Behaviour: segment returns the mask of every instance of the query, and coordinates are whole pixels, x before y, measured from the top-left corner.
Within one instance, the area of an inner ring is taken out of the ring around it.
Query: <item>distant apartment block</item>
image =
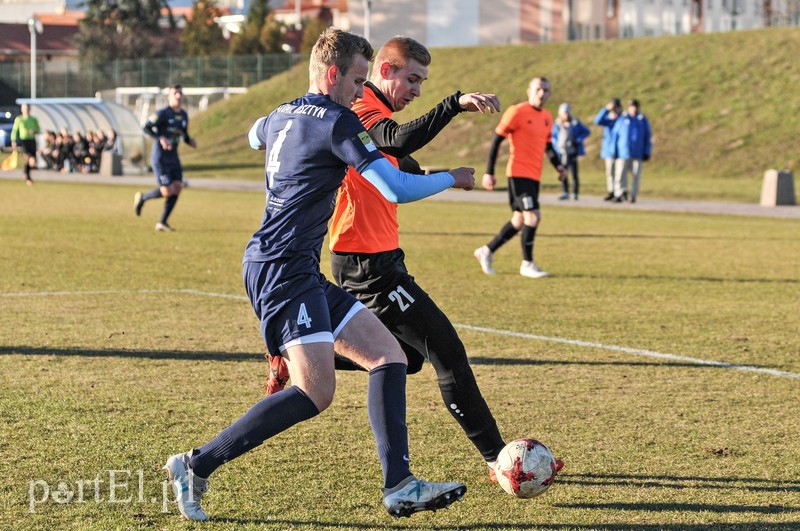
[[[796,0],[416,0],[350,0],[347,5],[351,31],[363,34],[368,27],[372,44],[379,44],[396,34],[408,35],[430,46],[467,46],[576,40],[597,40],[753,29],[776,25],[798,25],[800,16],[800,1]]]

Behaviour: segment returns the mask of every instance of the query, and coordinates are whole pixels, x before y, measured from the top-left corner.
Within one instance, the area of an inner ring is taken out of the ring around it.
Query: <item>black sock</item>
[[[523,225],[521,232],[521,237],[523,260],[528,261],[533,261],[533,252],[534,240],[537,226],[533,226]]]
[[[159,187],[157,187],[145,193],[142,196],[142,200],[145,201],[162,197],[161,191]]]
[[[202,478],[208,478],[211,473],[223,464],[262,444],[264,441],[298,423],[320,414],[312,400],[296,386],[291,386],[282,391],[271,395],[261,400],[231,425],[220,433],[211,441],[195,451],[189,464],[195,474]]]
[[[171,195],[166,198],[160,222],[163,224],[167,224],[167,220],[175,206],[178,199],[178,195]]]
[[[516,235],[518,231],[513,225],[510,221],[503,226],[499,232],[494,238],[488,245],[489,250],[493,253],[500,247]]]
[[[372,369],[369,373],[368,395],[367,406],[369,419],[383,472],[385,488],[392,488],[411,475],[408,458],[408,435],[406,421],[406,365],[399,363],[389,363]]]
[[[30,174],[31,168],[30,170],[30,166],[26,160],[26,162],[24,168],[24,172],[26,180],[31,180]]]

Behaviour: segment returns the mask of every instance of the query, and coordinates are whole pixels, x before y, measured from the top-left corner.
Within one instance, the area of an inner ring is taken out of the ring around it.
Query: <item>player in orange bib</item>
[[[551,143],[553,116],[543,107],[550,95],[550,82],[544,77],[534,77],[527,88],[528,101],[514,105],[505,111],[497,127],[489,155],[486,172],[483,177],[483,187],[492,191],[496,182],[494,172],[499,146],[506,137],[510,141],[510,152],[506,172],[508,179],[509,202],[513,212],[512,217],[489,243],[475,250],[474,255],[479,262],[484,273],[491,275],[495,274],[492,264],[493,253],[518,233],[521,232],[523,262],[520,267],[520,274],[534,279],[549,275],[536,266],[533,259],[534,238],[541,218],[539,202],[540,181],[545,153],[559,174],[559,180],[566,179],[566,173]]]
[[[399,243],[397,206],[385,200],[375,188],[350,167],[340,190],[330,228],[331,262],[335,281],[367,306],[397,338],[407,357],[409,373],[419,372],[426,358],[433,364],[444,405],[489,465],[489,477],[494,479],[493,465],[505,444],[492,414],[481,393],[468,361],[464,346],[448,318],[408,272]],[[393,121],[393,113],[402,110],[421,93],[421,85],[426,79],[431,58],[427,49],[417,41],[406,37],[394,37],[380,49],[374,62],[370,82],[365,83],[364,96],[352,106],[377,147],[394,163],[404,171],[422,174],[420,166],[410,155],[429,142],[460,112],[500,112],[500,103],[495,94],[455,92],[421,117],[403,125]]]

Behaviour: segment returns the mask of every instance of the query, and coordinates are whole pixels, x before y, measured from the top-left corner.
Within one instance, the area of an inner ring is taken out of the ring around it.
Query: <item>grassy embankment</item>
[[[523,100],[528,78],[541,73],[553,81],[553,96],[547,106],[553,113],[560,102],[570,102],[578,118],[590,125],[598,109],[613,96],[641,99],[643,112],[650,118],[654,131],[654,155],[645,170],[642,193],[652,197],[703,199],[757,202],[764,170],[771,168],[796,169],[798,164],[797,139],[800,135],[800,99],[792,97],[800,83],[800,32],[794,27],[730,33],[598,42],[553,43],[533,46],[493,46],[469,48],[434,49],[429,81],[424,82],[422,97],[395,118],[402,122],[416,118],[454,90],[496,92],[505,106]],[[192,129],[202,149],[182,151],[190,175],[262,179],[263,154],[249,150],[244,136],[254,120],[307,89],[307,63],[251,88],[248,94],[216,104],[193,120]],[[482,174],[488,147],[498,115],[460,115],[432,144],[417,154],[422,164],[439,167],[474,166]],[[599,150],[602,129],[592,125],[593,133],[587,144],[588,154],[581,165],[585,194],[605,193]],[[556,190],[555,175],[549,168],[544,176],[548,189]],[[504,171],[504,155],[498,165],[498,175]]]

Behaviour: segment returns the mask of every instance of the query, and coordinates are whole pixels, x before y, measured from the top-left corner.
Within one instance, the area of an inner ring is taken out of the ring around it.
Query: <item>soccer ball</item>
[[[500,452],[495,469],[497,479],[499,484],[507,493],[519,498],[532,498],[542,494],[550,487],[556,475],[556,462],[553,455],[546,445],[534,439],[526,438],[520,438],[506,445]]]

